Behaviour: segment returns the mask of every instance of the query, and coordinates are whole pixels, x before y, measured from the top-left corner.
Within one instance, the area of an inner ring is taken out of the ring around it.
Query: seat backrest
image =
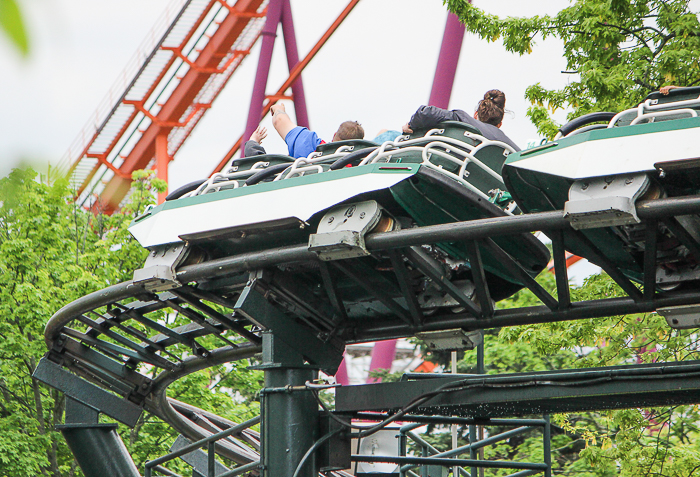
[[[494,177],[475,163],[472,162],[467,165],[464,179],[486,194],[493,189],[505,189],[502,181]],[[498,145],[489,145],[477,151],[474,157],[500,176],[509,151]]]
[[[230,168],[235,168],[234,172],[239,172],[251,169],[253,165],[260,162],[267,163],[266,167],[287,163],[288,164],[292,163],[295,159],[289,156],[274,154],[266,154],[240,158],[232,161]]]
[[[649,94],[645,99],[656,100],[658,104],[664,104],[688,100],[693,99],[697,99],[700,95],[700,87],[684,87],[670,90],[668,95],[664,95],[657,91]],[[699,110],[700,106],[696,107],[692,107]]]
[[[418,130],[411,134],[408,139],[422,139],[414,145],[423,146],[442,137],[446,137],[460,141],[467,144],[463,147],[456,145],[450,145],[446,152],[460,161],[464,161],[464,156],[458,153],[449,153],[454,149],[460,149],[467,152],[482,142],[465,134],[472,134],[483,135],[477,128],[469,124],[453,121],[445,121],[430,129],[439,129],[438,133],[425,137],[429,129]],[[464,179],[485,193],[496,188],[503,188],[503,184],[475,163],[471,162],[466,167]],[[500,175],[507,156],[503,147],[495,145],[489,145],[479,150],[474,157],[495,172]],[[415,163],[422,163],[422,155],[420,151],[399,151],[391,157],[390,162]],[[431,163],[453,173],[458,173],[461,165],[434,154],[430,159]]]
[[[289,179],[297,177],[306,176],[316,174],[322,172],[326,172],[330,170],[331,164],[322,162],[320,163],[315,163],[311,165],[301,165],[300,168],[294,170],[290,168],[286,169],[281,179]]]
[[[693,109],[700,115],[700,87],[688,87],[686,88],[678,88],[670,90],[668,95],[664,95],[657,91],[649,94],[644,100],[651,100],[653,106],[669,106],[663,109],[667,111],[674,109],[674,103],[690,100],[698,100],[695,104],[687,105],[678,105],[677,109]],[[637,110],[630,110],[623,115],[615,122],[615,127],[625,126],[629,125],[633,120],[637,118]],[[666,115],[654,117],[654,122],[665,121],[690,117],[687,112],[676,115]]]
[[[468,124],[455,121],[444,121],[431,128],[421,129],[417,129],[408,136],[407,140],[419,140],[411,146],[421,147],[439,139],[439,137],[447,137],[461,141],[473,146],[477,145],[479,142],[465,136],[465,133],[481,134],[476,128]],[[420,151],[400,150],[391,156],[390,162],[407,163],[422,163],[422,155]],[[440,166],[449,171],[456,173],[459,169],[459,165],[441,157],[433,157],[430,161],[434,164]],[[429,136],[425,136],[429,131],[436,129],[440,131]],[[455,157],[461,159],[462,156],[455,155]],[[466,150],[468,149],[465,147],[459,149]]]
[[[375,147],[378,145],[371,141],[360,139],[352,139],[350,140],[344,140],[321,144],[316,148],[316,152],[320,152],[322,156],[334,154],[342,146],[347,146],[346,152],[352,152],[370,147]]]
[[[473,146],[477,145],[479,143],[465,136],[466,133],[482,135],[481,131],[473,125],[456,121],[443,121],[431,129],[439,129],[443,131],[436,135],[438,135],[452,138],[469,144]],[[411,134],[411,138],[423,136],[430,130],[426,129],[424,130],[418,130]]]

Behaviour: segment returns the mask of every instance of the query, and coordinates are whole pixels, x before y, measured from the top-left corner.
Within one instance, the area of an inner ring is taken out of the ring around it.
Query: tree
[[[547,90],[538,83],[526,89],[526,97],[533,103],[527,114],[541,133],[551,139],[559,127],[549,114],[560,108],[570,109],[569,119],[594,111],[618,111],[635,106],[649,93],[664,85],[694,86],[700,84],[700,25],[687,0],[577,0],[554,16],[504,19],[487,14],[463,0],[447,0],[448,8],[458,15],[469,31],[488,41],[502,39],[505,49],[522,55],[531,51],[537,40],[552,37],[562,40],[569,73],[574,79],[562,90]],[[571,416],[557,416],[556,421],[571,434],[580,436],[587,442],[578,459],[567,464],[558,471],[565,474],[587,472],[591,475],[630,475],[685,476],[700,475],[700,448],[697,443],[699,417],[696,406],[680,406],[673,408],[639,410],[635,409]],[[656,313],[508,328],[500,331],[499,341],[513,345],[527,344],[542,357],[557,355],[567,351],[577,353],[580,357],[570,364],[577,367],[698,359],[698,332],[671,330]],[[572,294],[579,301],[619,296],[620,290],[605,274],[592,277]],[[530,293],[520,291],[519,300]]]
[[[134,207],[129,205],[123,213],[108,217],[96,217],[80,208],[70,200],[71,194],[66,180],[62,179],[49,184],[32,170],[13,170],[9,176],[0,180],[0,338],[0,388],[2,392],[0,403],[0,469],[1,475],[67,475],[75,470],[71,456],[60,434],[54,431],[54,426],[62,421],[64,402],[63,395],[32,380],[31,376],[39,360],[46,351],[42,330],[48,319],[64,304],[105,286],[128,278],[136,265],[143,261],[146,252],[126,236],[125,226]],[[136,179],[135,197],[148,196],[146,176],[142,173]]]
[[[47,352],[43,337],[44,327],[48,319],[63,305],[89,293],[131,278],[134,269],[141,266],[147,252],[131,237],[126,229],[131,220],[153,201],[153,192],[165,184],[152,178],[150,172],[136,171],[129,201],[119,213],[109,216],[96,216],[78,207],[73,201],[67,182],[62,179],[49,184],[32,170],[13,170],[9,176],[0,180],[0,476],[21,475],[70,476],[81,474],[60,433],[53,430],[63,420],[64,398],[60,393],[33,380],[31,376],[39,360]],[[259,413],[253,398],[254,390],[259,389],[260,374],[248,372],[243,363],[232,363],[190,375],[171,386],[171,396],[239,422]],[[135,429],[119,429],[137,465],[166,453],[177,433],[153,416],[145,413]],[[234,399],[232,388],[241,391],[247,402]]]
[[[595,476],[615,475],[628,476],[650,475],[676,477],[692,475],[700,471],[700,447],[697,443],[699,416],[697,406],[677,406],[672,408],[632,409],[575,415],[556,415],[554,421],[572,435],[578,435],[585,443],[579,459],[571,461],[561,471],[579,474],[586,471]],[[574,353],[575,358],[566,367],[574,368],[607,366],[633,363],[677,361],[698,359],[700,352],[700,337],[696,330],[674,330],[668,327],[664,319],[656,314],[635,314],[594,319],[507,328],[500,331],[499,338],[506,343],[528,345],[542,357]],[[572,290],[572,300],[578,301],[602,299],[625,295],[606,274],[589,276],[583,286]],[[530,292],[519,292],[526,296]]]
[[[528,111],[528,115],[540,133],[551,139],[557,132],[559,125],[554,122],[549,113],[561,108],[571,109],[569,119],[594,111],[618,111],[635,106],[649,93],[665,85],[692,86],[700,84],[700,26],[697,16],[690,9],[690,0],[577,0],[554,16],[536,16],[529,18],[501,18],[485,13],[465,0],[446,0],[449,9],[459,16],[467,30],[488,41],[501,39],[506,50],[522,55],[531,52],[537,40],[553,37],[563,41],[568,73],[575,78],[561,90],[548,90],[538,83],[526,89],[526,97],[534,104]]]
[[[700,475],[700,448],[698,444],[700,417],[697,406],[678,406],[670,408],[638,409],[553,415],[552,458],[554,474],[584,477],[641,476],[687,477]],[[668,327],[664,319],[656,314],[635,314],[630,315],[504,328],[485,332],[485,367],[487,374],[497,374],[619,365],[632,363],[678,361],[698,359],[700,352],[700,334],[695,330],[674,330]],[[533,431],[484,449],[485,459],[542,462],[541,432]],[[625,295],[605,273],[590,276],[581,287],[571,287],[572,301],[598,300]],[[524,289],[496,305],[500,309],[542,305],[529,290]],[[436,447],[445,450],[450,448],[450,435],[446,426],[431,426],[423,437]],[[458,364],[458,373],[476,373],[476,350],[465,352]],[[538,282],[555,296],[556,290],[553,275],[545,272],[538,277]],[[424,356],[446,366],[445,355],[432,355],[424,349]],[[459,445],[467,445],[467,429],[461,427]],[[488,475],[499,476],[510,475],[508,470],[490,470]],[[488,431],[495,434],[507,429],[492,427]]]

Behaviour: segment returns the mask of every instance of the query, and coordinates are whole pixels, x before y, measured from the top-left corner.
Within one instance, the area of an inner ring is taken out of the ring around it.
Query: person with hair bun
[[[504,142],[509,145],[516,151],[520,151],[519,147],[504,133],[500,129],[505,111],[505,95],[501,90],[493,89],[485,93],[484,97],[478,104],[473,116],[462,110],[447,110],[433,106],[421,106],[411,118],[403,127],[403,133],[411,133],[416,129],[428,129],[443,121],[457,121],[466,123],[475,127],[488,139]]]

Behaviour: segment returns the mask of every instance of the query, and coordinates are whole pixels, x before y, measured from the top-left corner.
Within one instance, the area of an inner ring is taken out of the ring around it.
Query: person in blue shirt
[[[273,125],[277,131],[287,144],[289,155],[295,158],[306,157],[310,154],[315,151],[317,146],[326,143],[316,133],[304,127],[296,125],[286,113],[285,106],[281,103],[277,103],[271,107]],[[333,136],[332,142],[353,139],[364,139],[364,131],[362,127],[358,122],[352,121],[344,121]]]

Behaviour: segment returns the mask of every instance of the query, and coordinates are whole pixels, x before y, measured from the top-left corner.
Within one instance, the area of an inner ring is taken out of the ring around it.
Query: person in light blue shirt
[[[400,131],[383,129],[378,132],[376,137],[371,141],[380,145],[388,141],[395,141],[397,137],[403,133]]]
[[[286,113],[285,106],[281,103],[277,103],[271,107],[273,125],[288,146],[288,151],[290,156],[295,158],[306,157],[310,154],[315,151],[318,145],[326,143],[316,133],[304,127],[296,125]],[[354,121],[344,121],[333,136],[332,142],[351,139],[364,139],[364,131],[361,125]]]

